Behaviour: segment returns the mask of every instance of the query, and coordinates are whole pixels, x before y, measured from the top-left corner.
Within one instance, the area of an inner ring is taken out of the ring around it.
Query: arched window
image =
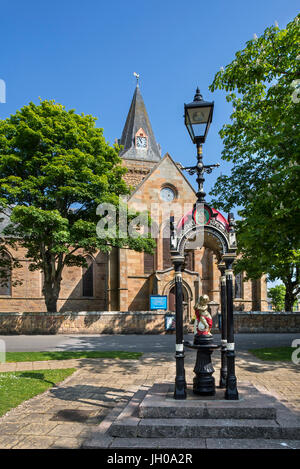
[[[235,291],[234,297],[237,298],[243,298],[243,279],[242,272],[241,272],[237,274],[236,273],[235,280],[235,288],[234,293]]]
[[[82,268],[82,296],[85,297],[92,297],[94,296],[93,275],[93,259],[91,256],[87,256],[86,259],[88,266]]]
[[[11,294],[11,275],[10,258],[8,254],[6,253],[1,253],[0,256],[0,296],[10,296]]]

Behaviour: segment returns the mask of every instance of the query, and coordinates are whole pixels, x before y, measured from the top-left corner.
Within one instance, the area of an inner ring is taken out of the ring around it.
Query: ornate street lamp
[[[186,126],[193,143],[197,145],[197,166],[182,168],[188,171],[190,175],[197,173],[197,180],[198,185],[197,200],[196,204],[204,203],[206,194],[203,189],[204,180],[204,172],[211,173],[213,168],[219,166],[219,164],[211,165],[203,165],[202,156],[202,144],[205,143],[206,138],[212,119],[214,106],[214,102],[204,101],[202,96],[198,87],[197,87],[193,102],[184,105],[184,117]]]
[[[198,87],[197,87],[193,102],[184,105],[184,112],[185,124],[192,140],[194,144],[197,144],[197,146],[204,143],[212,120],[214,106],[214,102],[210,102],[204,101],[202,96]]]

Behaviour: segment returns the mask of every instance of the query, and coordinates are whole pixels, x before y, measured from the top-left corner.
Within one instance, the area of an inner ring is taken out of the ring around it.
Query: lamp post
[[[191,103],[184,105],[184,112],[185,124],[187,128],[191,138],[194,144],[201,144],[205,143],[206,138],[212,119],[214,106],[214,102],[204,101],[202,96],[198,87],[197,86],[196,93],[194,99]]]
[[[196,174],[198,187],[197,194],[197,200],[193,208],[193,220],[200,211],[203,219],[204,212],[205,194],[203,187],[204,181],[204,172],[211,173],[214,167],[218,167],[220,164],[208,165],[203,165],[202,146],[205,141],[212,119],[214,106],[214,102],[204,101],[199,89],[197,87],[193,102],[184,105],[184,117],[186,126],[192,141],[197,147],[197,165],[183,168],[191,175]],[[211,355],[214,350],[220,346],[213,344],[213,339],[209,331],[205,330],[200,331],[197,325],[193,344],[185,342],[186,346],[197,350],[197,357],[194,371],[196,375],[194,379],[193,392],[200,395],[215,395],[215,381],[212,375],[214,371],[211,361]],[[207,315],[207,309],[206,304],[209,299],[204,295],[198,299],[199,308],[198,315]],[[203,320],[199,317],[199,327]]]
[[[206,138],[212,119],[214,106],[214,102],[210,102],[204,101],[202,96],[198,87],[197,87],[194,99],[191,103],[184,105],[184,117],[186,126],[192,141],[197,147],[197,165],[183,168],[183,169],[188,171],[190,175],[197,174],[197,178],[196,180],[198,185],[197,200],[193,210],[197,210],[196,205],[205,203],[205,193],[203,188],[204,180],[204,172],[211,173],[213,168],[219,166],[219,164],[209,165],[203,165],[202,148],[202,144],[205,143]]]

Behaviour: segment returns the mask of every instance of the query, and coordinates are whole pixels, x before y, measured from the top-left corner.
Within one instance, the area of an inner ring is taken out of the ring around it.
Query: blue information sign
[[[150,295],[150,310],[167,310],[167,296],[165,295]]]

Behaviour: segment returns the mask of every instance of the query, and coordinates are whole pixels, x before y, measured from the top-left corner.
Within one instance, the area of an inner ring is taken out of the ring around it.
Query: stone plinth
[[[172,385],[168,384],[155,384],[140,404],[139,409],[139,417],[144,418],[168,418],[195,419],[210,418],[214,419],[218,418],[227,419],[276,419],[276,407],[267,399],[261,396],[258,402],[257,394],[254,389],[249,386],[241,388],[245,391],[239,401],[229,401],[224,399],[224,390],[217,388],[215,396],[207,396],[203,399],[193,393],[192,389],[188,386],[187,393],[187,400],[179,402],[172,398]],[[243,395],[248,390],[246,402]]]
[[[267,439],[287,439],[300,440],[300,421],[293,413],[273,397],[262,393],[252,385],[239,384],[240,401],[228,401],[223,399],[223,390],[218,390],[215,396],[202,398],[193,394],[188,384],[187,400],[183,401],[176,401],[172,397],[174,391],[173,384],[156,384],[148,391],[139,391],[111,425],[109,432],[110,437],[125,438],[200,438]]]

